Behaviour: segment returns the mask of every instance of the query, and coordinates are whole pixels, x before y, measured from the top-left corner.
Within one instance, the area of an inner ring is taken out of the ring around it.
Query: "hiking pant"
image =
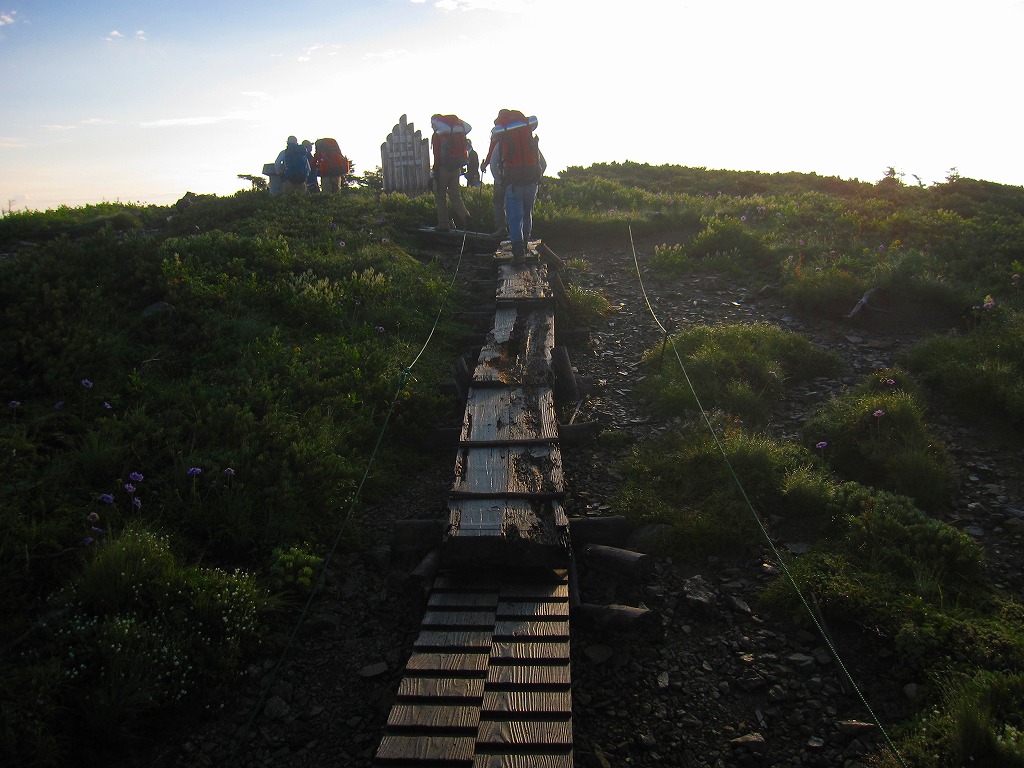
[[[286,180],[282,182],[282,189],[285,194],[306,194],[307,192],[306,181],[292,182]]]
[[[505,189],[504,198],[505,212],[513,254],[522,256],[525,252],[525,242],[530,238],[532,231],[532,213],[538,190],[538,183],[527,184],[509,185]]]
[[[469,213],[461,199],[460,188],[461,168],[446,170],[439,166],[435,171],[434,188],[435,203],[437,211],[437,227],[444,230],[450,226],[450,222],[447,198],[450,198],[451,206],[459,224],[464,227],[468,225]]]
[[[336,193],[340,192],[341,184],[341,176],[337,175],[325,175],[321,177],[322,191],[326,193]]]

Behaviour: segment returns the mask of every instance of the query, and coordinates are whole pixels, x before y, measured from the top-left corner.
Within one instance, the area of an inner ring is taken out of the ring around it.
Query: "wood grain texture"
[[[406,664],[406,670],[412,671],[461,672],[465,673],[485,673],[489,663],[489,654],[483,653],[413,652]],[[464,674],[468,678],[471,674]]]
[[[487,719],[502,719],[496,715],[504,713],[542,715],[550,714],[566,717],[572,712],[572,699],[570,690],[548,691],[497,691],[485,690],[481,711],[491,716]]]
[[[480,708],[470,705],[403,704],[398,704],[392,707],[386,726],[393,728],[454,729],[476,729],[480,716]]]
[[[377,753],[377,760],[399,761],[403,760],[442,761],[464,762],[468,765],[473,762],[476,744],[473,736],[414,736],[391,734],[386,734],[382,740]]]
[[[426,699],[430,698],[463,699],[482,699],[484,687],[484,678],[456,678],[406,677],[401,681],[397,695],[399,699]]]
[[[498,754],[476,755],[471,768],[573,768],[573,757],[571,752],[560,754],[538,754],[532,752],[528,754]]]
[[[572,747],[572,731],[571,722],[529,721],[485,721],[481,720],[476,740],[478,745],[548,746],[556,745]]]
[[[492,659],[492,664],[488,667],[487,685],[544,686],[570,686],[570,668],[568,663],[558,664],[495,664]]]

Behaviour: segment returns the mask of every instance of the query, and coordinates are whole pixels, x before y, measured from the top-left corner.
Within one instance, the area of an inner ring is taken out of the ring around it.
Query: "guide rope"
[[[362,491],[379,452],[397,402],[410,378],[413,369],[429,346],[450,298],[460,271],[465,252],[467,238],[464,234],[456,266],[431,328],[422,346],[411,362],[401,370],[395,392],[391,399],[366,466],[331,546],[322,563],[318,577],[288,638],[264,686],[259,699],[252,711],[246,725],[237,733],[226,766],[234,765],[243,740],[251,731],[256,719],[264,706],[294,643],[300,629],[308,614],[314,598],[324,584],[329,567],[358,504]]]
[[[831,652],[844,676],[878,728],[892,753],[903,768],[907,766],[885,728],[852,676],[827,632],[798,586],[780,552],[772,540],[760,516],[755,509],[722,444],[697,394],[681,357],[668,331],[657,316],[646,290],[639,265],[631,228],[629,226],[629,238],[638,282],[647,308],[675,357],[705,424],[744,502],[773,553],[786,579]]]

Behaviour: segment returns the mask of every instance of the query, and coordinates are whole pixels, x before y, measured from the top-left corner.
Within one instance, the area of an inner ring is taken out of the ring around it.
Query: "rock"
[[[755,753],[761,753],[766,750],[767,744],[761,733],[754,732],[730,740],[730,744],[739,749]]]
[[[378,662],[373,664],[367,665],[358,670],[357,675],[367,679],[376,677],[386,673],[388,669],[386,662]]]
[[[698,575],[687,579],[683,585],[684,597],[688,606],[698,614],[708,617],[715,615],[717,604],[717,595],[702,577]]]
[[[274,720],[280,720],[285,718],[291,711],[289,705],[279,696],[271,696],[267,701],[263,709],[263,714],[267,719]]]

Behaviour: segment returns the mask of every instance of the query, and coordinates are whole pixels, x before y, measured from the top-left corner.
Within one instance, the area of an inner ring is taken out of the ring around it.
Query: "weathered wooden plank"
[[[402,761],[400,760],[446,761],[472,763],[476,744],[473,736],[423,736],[386,734],[382,740],[376,756],[378,760]]]
[[[490,654],[491,659],[535,659],[567,661],[570,657],[570,648],[568,642],[533,642],[521,643],[506,641],[496,641],[492,643]]]
[[[492,635],[491,631],[422,630],[414,642],[414,647],[419,648],[481,649],[490,649]]]
[[[557,600],[568,599],[568,583],[563,580],[555,583],[548,583],[516,582],[512,584],[502,585],[499,595],[502,601],[514,599]]]
[[[488,754],[475,756],[472,768],[573,768],[573,757],[570,750],[559,754],[537,754],[533,752],[526,754],[519,753],[507,754]]]
[[[415,728],[475,729],[479,723],[480,711],[477,706],[469,705],[407,704],[395,704],[390,711],[387,726],[394,728]]]
[[[406,670],[413,671],[462,672],[466,673],[479,672],[486,672],[489,662],[489,656],[487,652],[473,653],[419,652],[413,652],[406,664]]]
[[[404,677],[400,683],[397,695],[398,699],[428,699],[432,698],[467,699],[482,699],[484,688],[484,679],[479,677],[471,678],[452,677],[448,678],[416,677]]]
[[[489,719],[501,719],[493,716],[504,713],[543,715],[550,714],[568,716],[572,710],[571,690],[539,691],[499,691],[485,690],[483,701],[480,708],[482,713],[490,715]]]
[[[504,494],[520,495],[541,494],[562,494],[564,490],[564,480],[561,453],[557,445],[541,445],[519,446],[512,445],[475,448],[466,445],[460,448],[456,460],[453,494],[473,494],[481,496],[500,497]]]
[[[557,745],[568,747],[572,745],[572,730],[570,721],[555,722],[547,721],[482,721],[478,724],[477,745],[494,745],[541,746]]]
[[[559,440],[559,432],[552,388],[546,385],[535,389],[505,388],[472,388],[466,405],[460,442],[543,440]]]
[[[501,618],[535,616],[555,616],[568,617],[569,613],[568,600],[553,602],[529,601],[508,601],[504,600],[497,605],[497,615]]]
[[[495,639],[536,638],[569,638],[569,621],[537,621],[515,620],[500,620],[496,622],[493,635]]]
[[[489,630],[493,627],[496,615],[494,611],[455,611],[446,609],[426,612],[421,623],[422,627],[457,627],[483,629]],[[515,615],[524,615],[520,613]]]
[[[554,319],[550,308],[532,308],[521,312],[514,307],[498,308],[495,326],[481,350],[473,376],[474,386],[492,386],[500,384],[508,386],[548,386],[552,377],[551,351],[554,346]]]
[[[492,659],[492,664],[488,667],[487,685],[503,685],[546,686],[561,685],[568,686],[571,682],[570,667],[568,663],[558,664],[495,664]]]
[[[521,266],[502,264],[499,268],[499,285],[495,296],[496,302],[507,301],[552,299],[554,295],[550,287],[546,265],[536,264]]]
[[[450,500],[449,505],[449,521],[450,535],[480,535],[501,536],[501,527],[505,517],[505,501],[498,499],[475,499],[471,500]]]
[[[447,607],[496,607],[499,597],[499,592],[461,593],[449,593],[431,592],[428,601],[428,607],[434,608]]]

